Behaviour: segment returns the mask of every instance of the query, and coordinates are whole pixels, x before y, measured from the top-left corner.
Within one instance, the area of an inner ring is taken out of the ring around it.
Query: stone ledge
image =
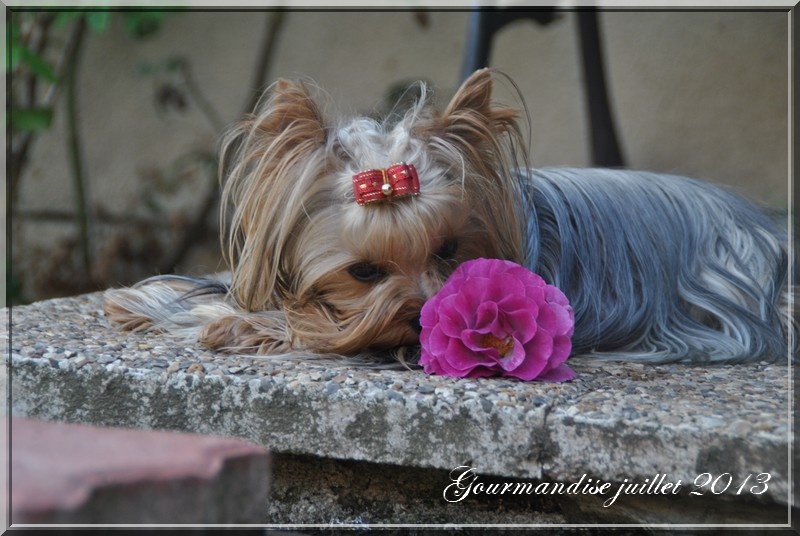
[[[371,369],[364,367],[332,366],[312,360],[287,361],[219,355],[198,348],[179,345],[164,336],[122,333],[107,323],[100,310],[101,295],[95,294],[16,307],[12,312],[11,366],[12,413],[73,422],[178,430],[245,438],[278,453],[445,470],[470,462],[481,474],[551,482],[576,482],[583,474],[609,482],[644,481],[662,473],[687,485],[700,473],[731,473],[735,480],[751,474],[770,473],[768,492],[748,499],[779,507],[789,502],[789,455],[799,465],[789,441],[789,367],[785,364],[716,367],[654,366],[572,359],[578,378],[566,384],[526,383],[502,379],[458,380],[424,375],[421,371]],[[726,493],[734,508],[738,498]]]

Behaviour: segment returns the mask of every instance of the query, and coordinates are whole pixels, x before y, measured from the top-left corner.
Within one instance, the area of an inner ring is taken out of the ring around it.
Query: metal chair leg
[[[604,62],[596,11],[578,11],[579,38],[583,67],[586,100],[589,117],[590,140],[592,151],[592,160],[594,165],[605,167],[622,167],[623,159],[611,113],[604,69]]]
[[[604,69],[604,61],[596,10],[583,10],[577,12],[578,22],[578,31],[585,90],[589,119],[589,131],[593,165],[607,167],[620,167],[625,164],[611,113]],[[493,42],[495,34],[508,23],[515,20],[527,18],[544,25],[548,24],[559,17],[559,13],[553,10],[519,11],[493,10],[476,10],[470,14],[468,33],[461,73],[461,82],[476,70],[488,66]]]

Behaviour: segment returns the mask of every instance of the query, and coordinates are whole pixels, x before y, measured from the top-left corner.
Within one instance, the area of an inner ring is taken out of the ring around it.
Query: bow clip
[[[353,187],[357,203],[362,206],[373,202],[384,201],[396,197],[402,197],[410,195],[418,195],[420,187],[417,173],[414,165],[403,163],[397,163],[387,168],[379,169],[371,169],[359,172],[353,176]]]

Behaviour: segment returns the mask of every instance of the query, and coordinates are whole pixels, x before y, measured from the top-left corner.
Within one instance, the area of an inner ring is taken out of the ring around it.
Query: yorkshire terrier
[[[478,257],[508,259],[524,265],[564,291],[574,310],[573,354],[648,362],[732,363],[785,358],[790,338],[788,249],[786,233],[761,211],[739,197],[708,184],[679,176],[614,169],[529,169],[518,111],[492,101],[493,72],[484,68],[466,79],[442,113],[427,104],[423,84],[420,99],[405,112],[382,121],[360,117],[328,123],[304,82],[277,81],[253,114],[247,116],[224,136],[221,147],[223,250],[231,271],[227,277],[202,279],[159,275],[128,289],[108,290],[105,309],[109,318],[129,330],[156,329],[190,337],[208,348],[227,352],[274,355],[298,352],[351,355],[367,351],[413,347],[419,343],[419,313],[424,302],[436,292],[458,264]]]

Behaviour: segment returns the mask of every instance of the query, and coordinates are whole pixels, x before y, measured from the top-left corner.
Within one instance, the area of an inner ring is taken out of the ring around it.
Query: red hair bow
[[[366,170],[353,175],[353,186],[357,203],[362,206],[373,202],[387,200],[391,198],[418,194],[420,189],[418,176],[414,165],[403,163],[397,163],[387,168]]]

